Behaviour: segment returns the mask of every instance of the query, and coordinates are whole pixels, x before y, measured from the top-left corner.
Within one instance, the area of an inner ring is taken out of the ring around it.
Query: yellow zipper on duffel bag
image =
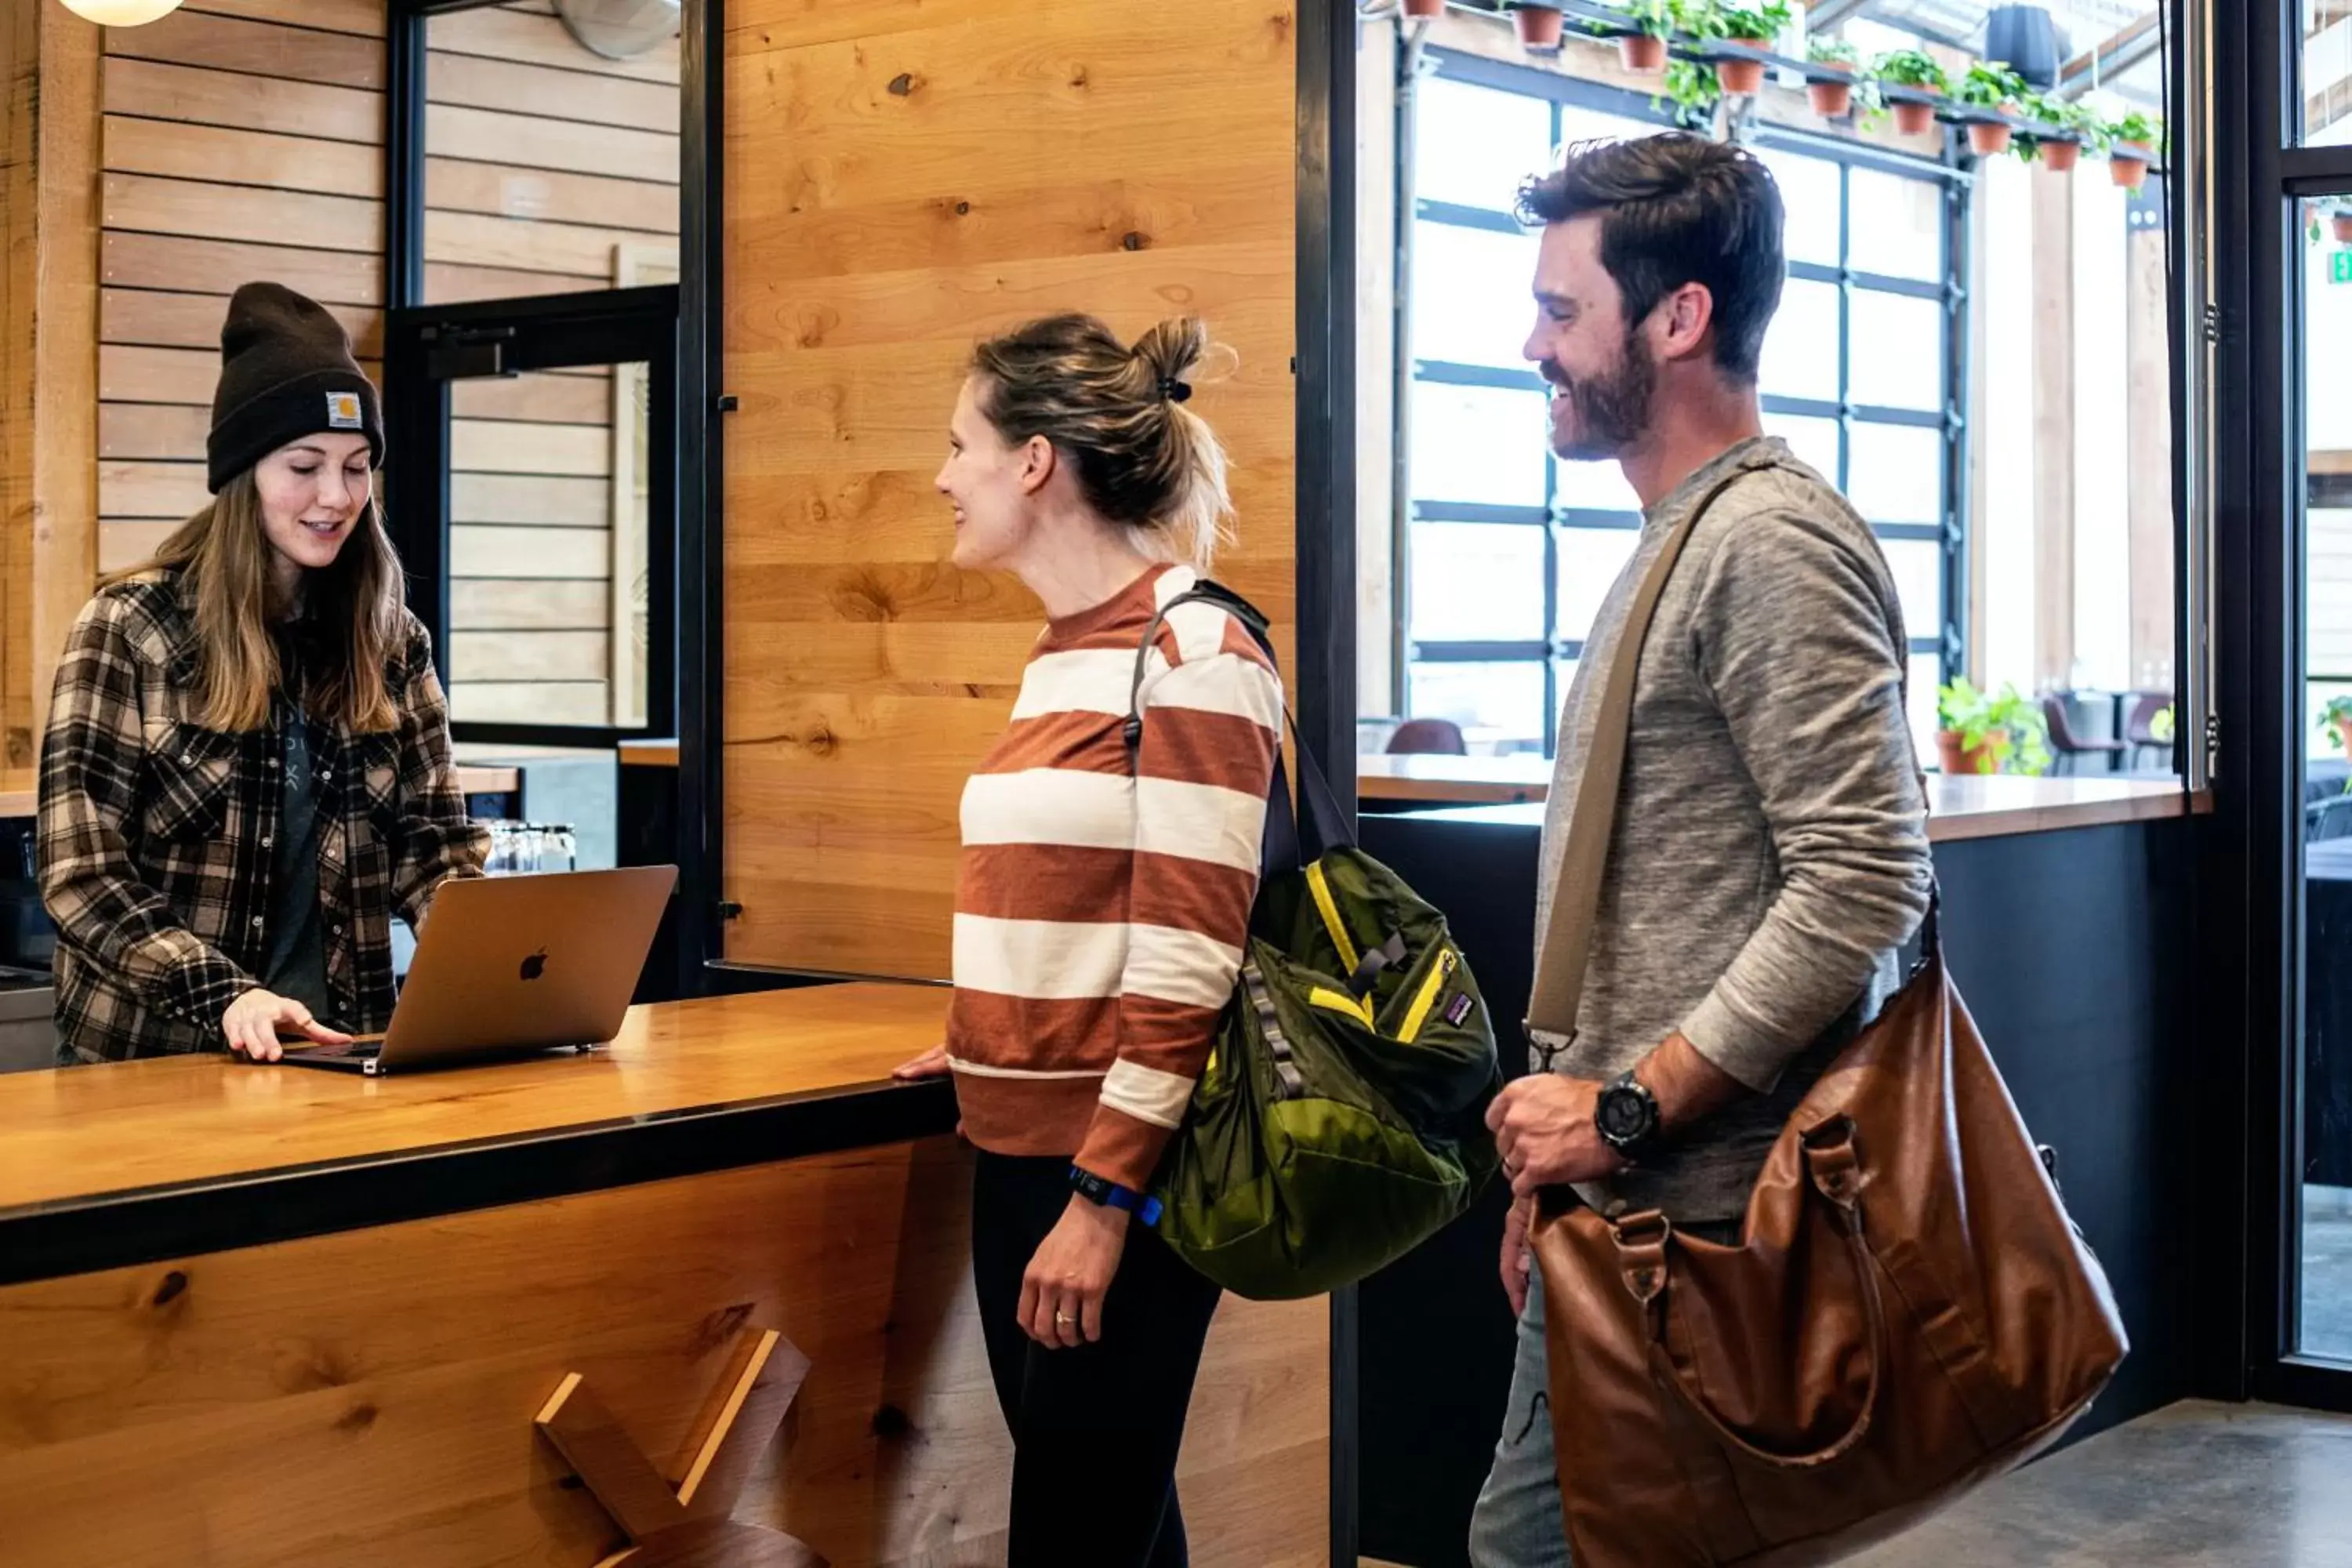
[[[1441,951],[1439,960],[1432,968],[1406,1016],[1399,1037],[1404,1043],[1413,1042],[1428,1016],[1458,967],[1460,960],[1457,952],[1450,945]]]

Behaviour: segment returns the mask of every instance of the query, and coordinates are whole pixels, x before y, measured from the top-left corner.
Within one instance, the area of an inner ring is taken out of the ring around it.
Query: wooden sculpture
[[[800,1541],[763,1526],[738,1523],[730,1517],[741,1492],[802,1385],[811,1363],[776,1331],[748,1331],[730,1375],[715,1394],[688,1449],[683,1479],[673,1488],[575,1373],[568,1374],[536,1418],[537,1426],[629,1538],[633,1545],[605,1559],[599,1568],[824,1568],[825,1561]]]

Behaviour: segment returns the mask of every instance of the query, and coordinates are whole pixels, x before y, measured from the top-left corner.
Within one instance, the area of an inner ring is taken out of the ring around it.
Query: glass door
[[[676,287],[664,287],[395,311],[387,329],[387,386],[395,409],[387,489],[393,532],[410,575],[410,603],[432,631],[457,740],[582,747],[676,733]]]

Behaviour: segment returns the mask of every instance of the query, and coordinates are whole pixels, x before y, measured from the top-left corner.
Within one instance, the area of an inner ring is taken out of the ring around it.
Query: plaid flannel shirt
[[[75,622],[57,676],[39,777],[39,883],[57,931],[56,972],[59,1061],[72,1063],[221,1048],[220,1016],[256,980],[269,948],[273,846],[282,814],[282,739],[275,726],[236,734],[202,724],[194,611],[174,574],[115,584],[96,595]],[[393,732],[357,735],[339,721],[313,758],[320,794],[320,902],[334,1024],[360,1032],[383,1029],[395,1002],[389,921],[394,912],[416,925],[444,879],[481,874],[488,830],[468,820],[451,757],[446,707],[423,624],[409,616],[404,646],[386,664],[400,721]]]

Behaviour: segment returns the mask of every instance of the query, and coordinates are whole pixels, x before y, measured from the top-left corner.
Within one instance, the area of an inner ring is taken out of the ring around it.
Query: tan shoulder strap
[[[1640,656],[1658,603],[1688,540],[1700,520],[1730,486],[1755,470],[1744,468],[1718,482],[1669,534],[1630,605],[1603,688],[1601,704],[1586,752],[1547,928],[1531,991],[1527,1029],[1573,1038],[1617,808]]]

